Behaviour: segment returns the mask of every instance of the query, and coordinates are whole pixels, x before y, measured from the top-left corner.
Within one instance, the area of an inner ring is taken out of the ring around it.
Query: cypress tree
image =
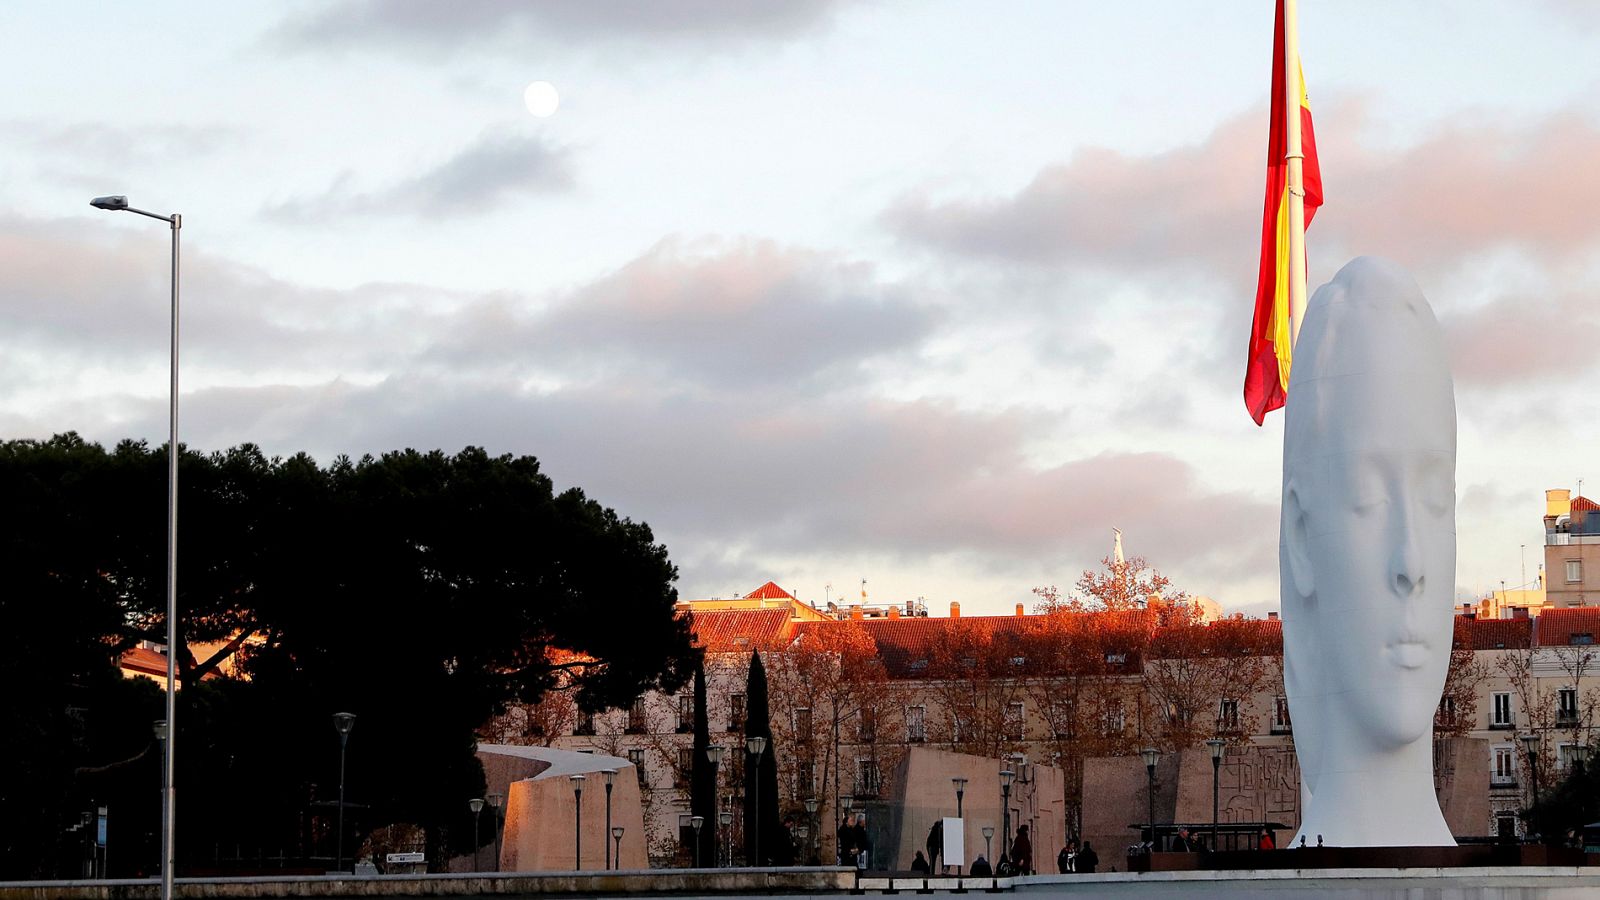
[[[703,659],[696,663],[693,678],[693,697],[694,707],[690,810],[692,815],[703,817],[703,826],[700,832],[698,851],[690,860],[698,858],[700,866],[716,866],[717,859],[718,810],[716,800],[716,772],[706,755],[709,744],[709,732],[704,663]]]
[[[776,751],[771,730],[767,678],[759,652],[753,652],[747,679],[747,695],[748,711],[745,723],[745,737],[765,737],[766,747],[756,766],[746,766],[745,790],[745,851],[748,865],[768,865],[785,866],[793,864],[793,848],[790,837],[782,825],[778,800]],[[758,830],[760,835],[759,852],[760,860],[756,858],[754,837]],[[759,795],[759,815],[752,806]]]

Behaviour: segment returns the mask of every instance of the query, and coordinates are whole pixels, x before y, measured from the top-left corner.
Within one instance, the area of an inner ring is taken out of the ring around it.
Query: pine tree
[[[745,738],[760,737],[765,739],[766,746],[756,766],[746,766],[745,817],[745,853],[750,865],[767,865],[784,866],[793,864],[793,848],[790,836],[782,825],[778,800],[776,755],[778,748],[774,747],[770,719],[767,677],[759,652],[753,652],[747,680],[747,695],[748,711],[745,723]],[[758,831],[760,836],[758,860],[754,839]],[[753,801],[758,795],[760,800],[758,816]]]
[[[699,847],[695,857],[701,866],[714,866],[717,861],[718,810],[716,800],[716,771],[708,759],[709,731],[704,663],[703,659],[696,664],[693,677],[694,707],[693,734],[693,755],[691,767],[691,815],[703,817],[703,824],[698,841]]]

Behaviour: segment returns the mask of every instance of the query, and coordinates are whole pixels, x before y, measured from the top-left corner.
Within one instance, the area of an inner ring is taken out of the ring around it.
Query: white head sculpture
[[[1431,735],[1451,650],[1455,561],[1455,493],[1456,426],[1453,388],[1439,325],[1409,273],[1387,260],[1363,256],[1352,261],[1311,297],[1295,350],[1285,420],[1280,566],[1286,685],[1301,772],[1309,797],[1301,816],[1301,833],[1337,846],[1454,845],[1434,795]]]

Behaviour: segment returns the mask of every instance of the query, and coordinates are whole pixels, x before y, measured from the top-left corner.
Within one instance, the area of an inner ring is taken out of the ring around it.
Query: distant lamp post
[[[955,789],[957,800],[957,818],[963,818],[963,801],[965,788],[969,781],[969,778],[957,776],[951,779],[953,785]]]
[[[1536,731],[1519,736],[1519,740],[1524,744],[1529,771],[1529,780],[1532,800],[1531,805],[1535,807],[1539,804],[1537,759],[1541,737]]]
[[[505,800],[504,794],[494,792],[487,794],[486,799],[491,811],[494,828],[494,871],[500,871],[501,836],[501,822]]]
[[[177,583],[178,439],[179,391],[180,233],[183,218],[177,213],[166,216],[131,207],[125,195],[94,197],[90,206],[107,211],[126,211],[167,222],[171,233],[171,295],[167,522],[166,643],[165,721],[168,725],[163,757],[160,886],[160,900],[172,900],[174,889],[175,792],[174,741],[177,684],[176,653],[178,636]]]
[[[818,857],[820,852],[820,823],[817,818],[817,814],[820,807],[820,799],[813,797],[809,797],[804,802],[810,824],[812,837],[809,843],[811,851],[810,857]]]
[[[701,848],[701,834],[705,821],[704,816],[694,815],[690,820],[694,835],[694,860],[695,868],[701,868],[700,852]]]
[[[1213,773],[1213,822],[1211,850],[1214,852],[1220,849],[1219,844],[1219,789],[1220,765],[1224,756],[1226,742],[1219,738],[1211,738],[1206,743],[1210,751]]]
[[[605,792],[605,830],[602,835],[609,833],[612,826],[612,796],[615,778],[619,771],[613,768],[602,769]],[[605,850],[605,867],[608,871],[612,868],[611,847],[607,842]]]
[[[336,871],[343,872],[342,844],[344,835],[345,787],[345,772],[346,746],[356,718],[353,713],[341,712],[333,715],[334,726],[339,736],[340,744],[340,761],[336,848]]]
[[[482,798],[474,798],[467,801],[474,818],[474,871],[481,871],[481,842],[480,813],[486,803]]]
[[[616,869],[620,870],[621,859],[620,854],[620,843],[624,834],[625,830],[623,826],[612,826],[610,833],[615,845],[615,849]]]
[[[568,777],[572,785],[575,799],[575,871],[581,870],[581,797],[586,776],[582,774],[575,774]]]
[[[715,798],[717,788],[721,763],[727,752],[727,747],[720,745],[713,745],[706,748],[706,756],[711,766],[711,776],[710,780],[713,788],[713,797]],[[715,825],[713,825],[713,864],[716,865],[717,848],[719,843],[716,833]]]
[[[719,813],[719,822],[723,830],[725,846],[725,866],[732,867],[732,851],[731,847],[733,814],[731,811],[725,810]]]
[[[1152,853],[1155,849],[1156,843],[1155,813],[1154,808],[1155,776],[1156,766],[1160,756],[1159,750],[1152,747],[1147,747],[1139,751],[1147,771],[1147,788],[1149,840]]]
[[[752,865],[759,867],[762,859],[760,850],[761,822],[759,809],[761,788],[760,763],[767,744],[767,738],[760,736],[747,737],[746,748],[748,753],[753,759],[754,773],[755,771],[752,809],[755,821],[751,823],[752,845],[754,860],[750,861]]]
[[[1003,813],[1002,832],[1002,855],[1008,855],[1010,842],[1010,809],[1009,802],[1011,785],[1015,777],[1015,772],[1009,769],[999,772],[1002,786],[1002,809]]]
[[[985,825],[981,830],[986,843],[985,858],[988,859],[992,854],[992,838],[995,833],[995,827],[991,825]]]

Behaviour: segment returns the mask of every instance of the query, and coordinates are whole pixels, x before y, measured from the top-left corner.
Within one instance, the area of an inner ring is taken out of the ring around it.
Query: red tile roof
[[[726,652],[773,649],[786,644],[792,635],[790,610],[786,607],[776,607],[771,609],[749,610],[710,610],[691,613],[691,633],[696,644],[709,652]]]
[[[160,677],[165,680],[167,663],[167,657],[163,654],[144,647],[135,647],[125,651],[122,655],[119,663],[121,668]]]
[[[1538,618],[1535,632],[1538,645],[1543,647],[1571,645],[1575,643],[1593,643],[1600,634],[1600,607],[1552,608],[1543,612]],[[1586,642],[1582,635],[1589,636]]]
[[[1600,509],[1600,504],[1580,495],[1572,500],[1570,505],[1571,511],[1591,511]]]
[[[772,581],[768,581],[760,587],[745,596],[745,599],[796,599]]]
[[[1458,622],[1466,629],[1466,637],[1473,651],[1503,649],[1525,649],[1530,646],[1533,628],[1533,619],[1474,619],[1458,618]]]

